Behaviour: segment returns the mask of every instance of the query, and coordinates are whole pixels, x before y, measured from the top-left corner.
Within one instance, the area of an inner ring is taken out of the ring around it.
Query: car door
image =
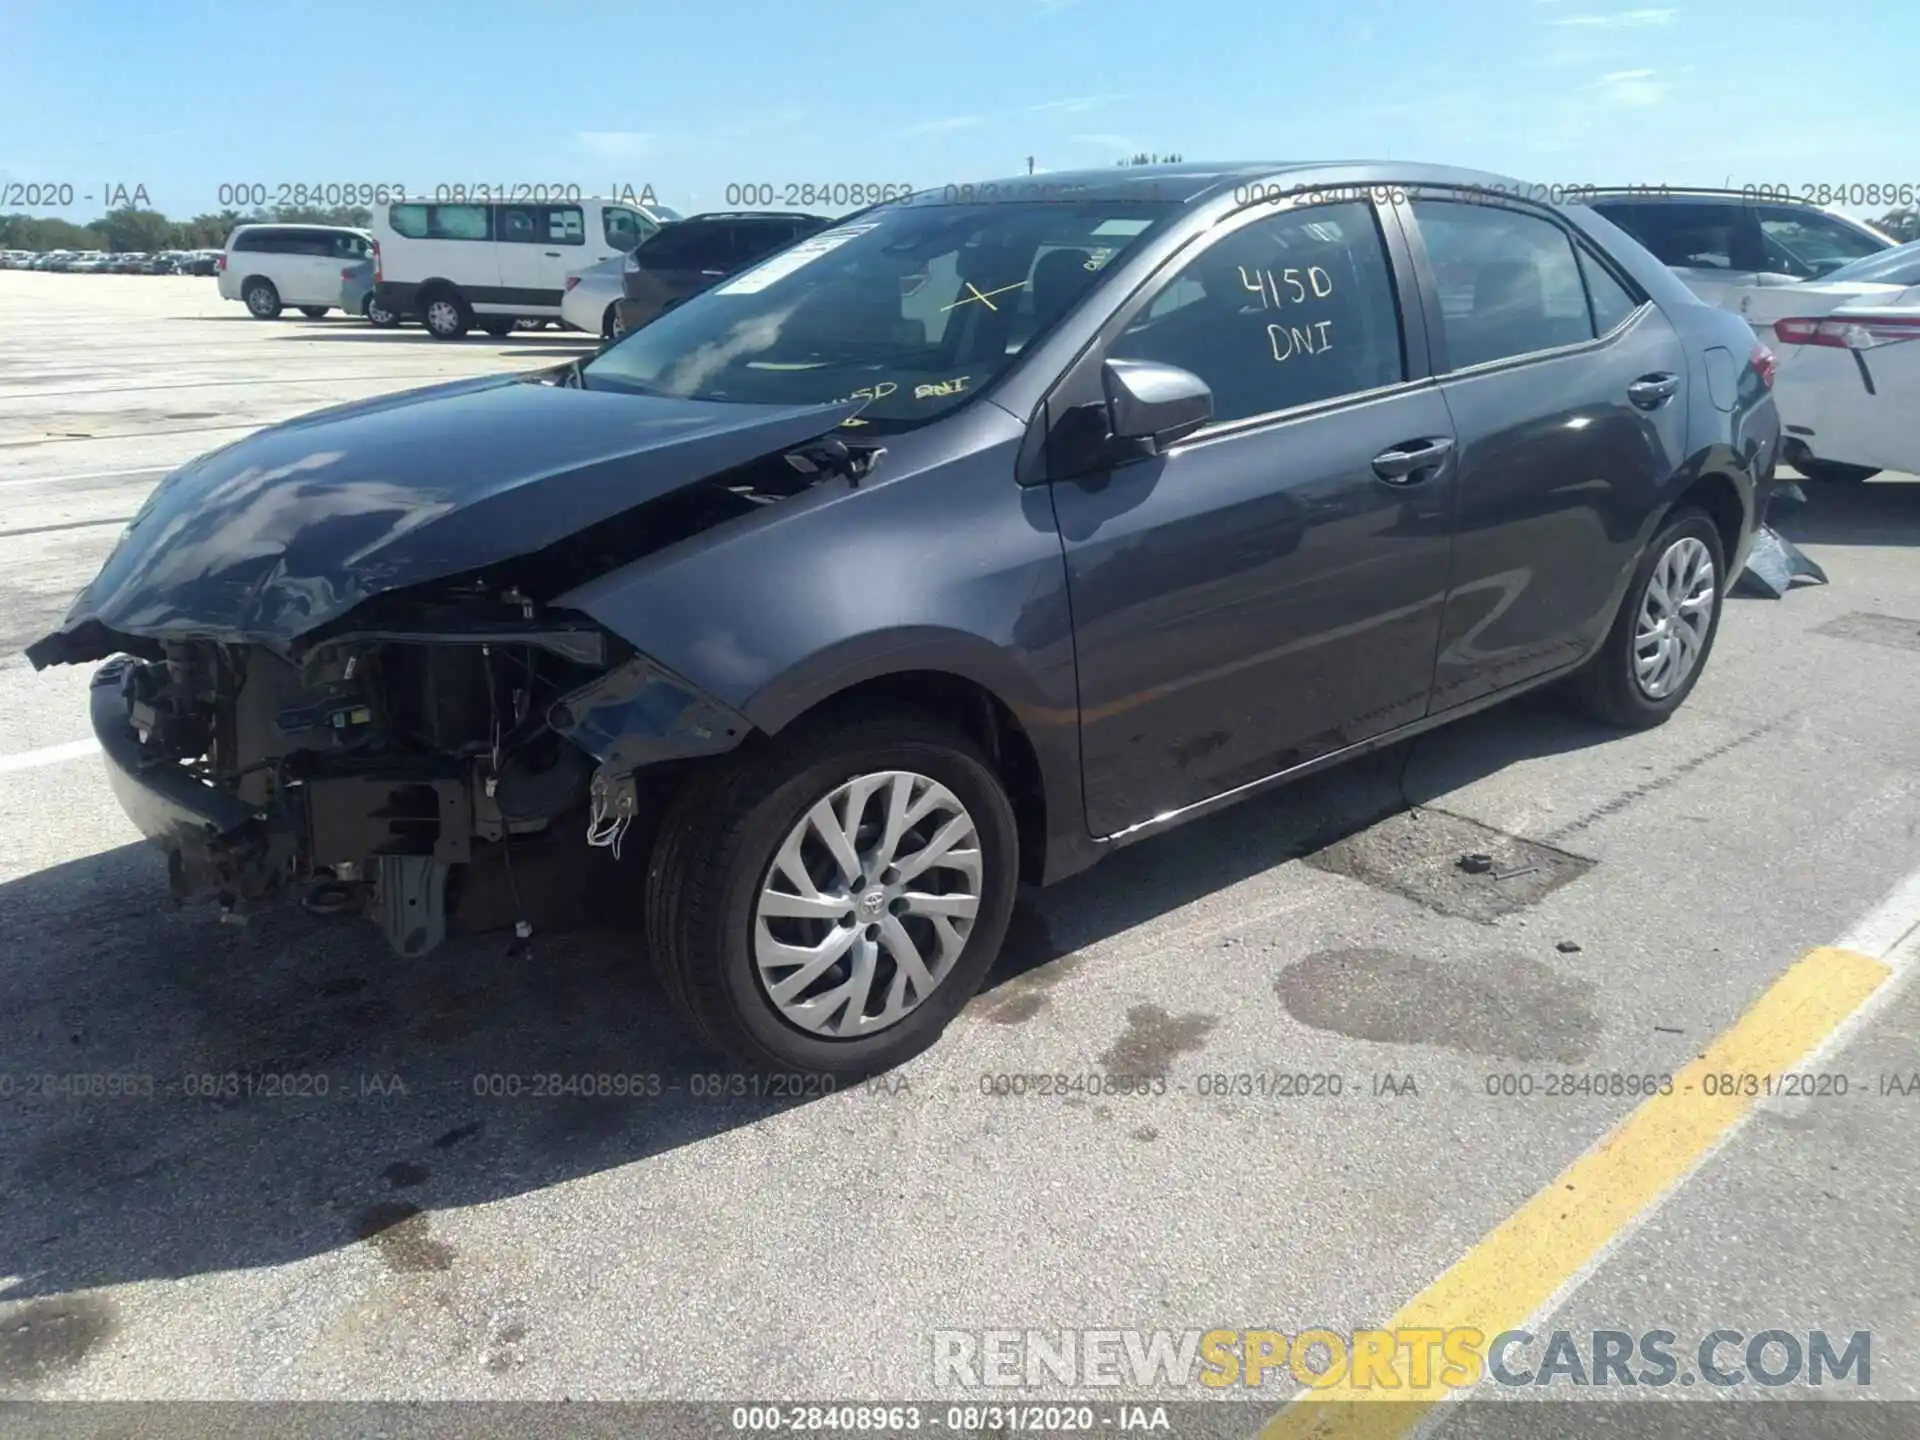
[[[1609,627],[1620,582],[1636,558],[1645,520],[1685,457],[1689,356],[1669,321],[1561,217],[1548,210],[1434,189],[1415,194],[1405,208],[1416,262],[1425,277],[1433,363],[1458,441],[1453,568],[1434,683],[1436,713],[1579,660]]]
[[[515,309],[542,312],[558,317],[567,273],[588,263],[583,207],[576,205],[503,205],[498,208],[501,304]]]
[[[285,253],[282,263],[287,279],[281,287],[282,298],[287,304],[332,306],[339,304],[339,268],[335,232],[321,229],[299,229],[286,232]]]
[[[1048,400],[1050,489],[1066,557],[1078,665],[1086,811],[1093,833],[1106,836],[1390,730],[1425,714],[1448,570],[1452,432],[1444,403],[1424,373],[1421,309],[1408,302],[1416,334],[1409,350],[1399,316],[1412,282],[1401,240],[1368,202],[1248,212],[1180,255],[1119,312]],[[1107,359],[1156,361],[1193,372],[1213,389],[1212,422],[1165,452],[1117,463],[1101,444],[1083,452],[1065,441],[1078,420],[1104,426],[1100,366]]]

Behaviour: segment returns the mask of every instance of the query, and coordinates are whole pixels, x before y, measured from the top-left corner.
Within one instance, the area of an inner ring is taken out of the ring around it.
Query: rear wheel
[[[897,1065],[930,1046],[978,988],[1002,944],[1017,885],[1017,837],[1011,807],[998,777],[972,740],[914,709],[886,708],[823,717],[691,778],[664,813],[650,862],[645,902],[648,948],[667,992],[706,1041],[755,1067],[853,1079]]]
[[[1705,512],[1687,508],[1670,517],[1643,552],[1612,628],[1596,654],[1574,679],[1571,691],[1583,710],[1603,722],[1631,730],[1663,723],[1683,703],[1703,671],[1716,636],[1725,586],[1725,562],[1718,530]]]
[[[514,317],[490,317],[483,318],[480,322],[480,328],[490,336],[503,337],[512,333],[517,326]]]
[[[617,306],[610,303],[602,315],[601,334],[603,339],[617,338],[620,333],[617,318]]]
[[[299,308],[302,314],[310,318],[320,318],[329,313],[330,307],[322,306],[301,306]]]
[[[442,340],[456,340],[463,337],[473,325],[473,313],[456,291],[438,290],[429,293],[421,302],[421,316],[423,325],[434,338]]]
[[[363,304],[362,313],[369,323],[378,328],[397,328],[401,323],[401,316],[378,302],[373,292],[369,292]]]
[[[266,320],[277,318],[282,309],[282,302],[275,286],[268,280],[257,277],[248,281],[244,287],[242,297],[250,313],[256,318]]]

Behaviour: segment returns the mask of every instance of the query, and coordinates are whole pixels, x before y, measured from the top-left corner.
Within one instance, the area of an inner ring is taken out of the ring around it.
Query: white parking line
[[[26,770],[85,757],[97,753],[98,745],[96,741],[89,739],[8,755],[0,756],[0,774]]]
[[[150,474],[165,474],[178,466],[149,466],[130,469],[77,473],[64,473],[0,478],[0,487],[7,487],[36,484],[53,484],[115,478],[124,478]]]

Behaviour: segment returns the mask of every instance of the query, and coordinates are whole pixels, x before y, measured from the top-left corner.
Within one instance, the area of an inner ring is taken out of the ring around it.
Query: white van
[[[266,223],[240,225],[231,232],[218,265],[218,291],[224,299],[243,301],[256,319],[275,319],[285,305],[295,306],[308,317],[318,318],[340,303],[342,267],[370,256],[374,240],[368,232],[356,228],[292,223]]]
[[[456,340],[477,324],[489,334],[505,335],[520,318],[559,320],[567,273],[627,253],[677,216],[663,207],[592,198],[543,203],[401,201],[374,209],[375,298],[387,311],[417,317],[435,338]]]

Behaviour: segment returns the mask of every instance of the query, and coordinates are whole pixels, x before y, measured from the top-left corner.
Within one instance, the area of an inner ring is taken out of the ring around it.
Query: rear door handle
[[[1393,484],[1412,484],[1429,478],[1449,458],[1455,443],[1449,438],[1435,438],[1407,443],[1384,452],[1373,459],[1371,467],[1378,478]]]
[[[1642,377],[1628,386],[1627,393],[1631,402],[1640,408],[1649,410],[1657,408],[1675,395],[1679,387],[1679,378],[1671,373],[1658,373]]]
[[[543,253],[550,258],[561,258],[561,252],[553,251],[548,251]]]

